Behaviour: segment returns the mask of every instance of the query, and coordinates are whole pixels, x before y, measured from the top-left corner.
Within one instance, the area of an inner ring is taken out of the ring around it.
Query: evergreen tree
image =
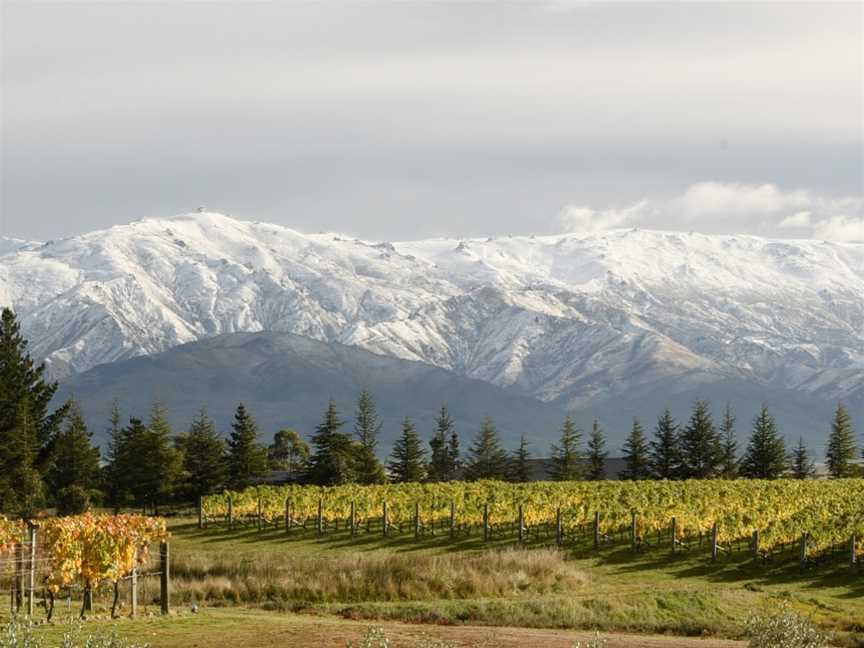
[[[391,481],[399,483],[410,482],[419,482],[426,479],[425,452],[415,426],[409,418],[405,417],[402,423],[401,435],[394,444],[390,461],[388,465]]]
[[[830,475],[835,478],[852,477],[855,473],[855,467],[852,462],[857,455],[855,435],[850,415],[842,403],[838,403],[830,433],[826,455],[826,463]]]
[[[50,442],[66,413],[65,406],[49,414],[49,405],[58,385],[44,379],[44,365],[35,365],[27,350],[27,343],[20,331],[20,325],[11,309],[3,308],[0,314],[0,510],[31,518],[44,503],[41,477],[47,470],[51,455]]]
[[[93,501],[99,499],[100,453],[92,444],[92,435],[88,430],[79,406],[73,401],[68,411],[65,425],[57,434],[52,445],[53,449],[53,459],[47,477],[47,481],[56,501],[58,515],[66,515],[82,513],[90,508]]]
[[[305,474],[310,454],[310,450],[308,445],[298,432],[292,429],[284,429],[274,434],[274,440],[268,450],[269,467],[274,470],[285,470],[293,478]]]
[[[354,472],[356,480],[362,484],[376,484],[383,483],[386,479],[384,468],[376,456],[377,437],[382,425],[379,419],[375,402],[370,392],[365,387],[361,392],[358,399],[355,418],[354,431],[357,443]]]
[[[721,446],[719,475],[726,479],[734,479],[739,473],[738,444],[735,429],[735,419],[732,413],[731,404],[727,404],[723,420],[720,427]]]
[[[349,483],[354,481],[353,464],[353,453],[354,449],[350,436],[340,431],[344,423],[339,419],[334,400],[330,400],[322,421],[317,427],[312,439],[312,444],[314,451],[310,459],[307,477],[311,483],[321,485],[335,485]]]
[[[530,463],[530,453],[528,449],[528,443],[524,433],[520,438],[520,443],[515,451],[511,460],[509,480],[513,482],[522,483],[530,481],[532,474]]]
[[[581,433],[577,428],[571,417],[567,415],[562,426],[558,445],[552,445],[548,473],[551,478],[556,481],[571,481],[581,479],[584,471],[581,444]]]
[[[608,454],[605,449],[605,435],[596,418],[593,423],[587,446],[587,479],[594,481],[602,480],[606,479],[606,461]]]
[[[225,442],[203,408],[192,422],[183,444],[183,467],[187,494],[195,498],[217,492],[227,484],[228,470]]]
[[[720,439],[712,420],[710,407],[707,401],[700,400],[695,403],[691,417],[680,437],[681,459],[681,476],[685,478],[702,479],[715,477],[719,471],[721,451]]]
[[[460,440],[455,427],[451,425],[451,430],[448,445],[448,451],[449,465],[451,471],[447,479],[454,480],[458,478],[463,467],[463,463],[461,459],[460,448]]]
[[[228,457],[227,461],[229,482],[231,487],[236,490],[241,490],[250,485],[254,479],[265,475],[268,469],[268,462],[266,449],[259,444],[259,428],[253,417],[246,409],[244,404],[240,403],[236,408],[234,420],[228,442]]]
[[[767,407],[763,405],[759,413],[754,419],[752,432],[741,466],[741,474],[746,477],[756,479],[778,479],[788,468],[785,444],[779,433],[775,422]]]
[[[155,486],[152,502],[154,512],[158,512],[158,505],[171,497],[174,493],[182,467],[182,458],[173,445],[173,432],[168,419],[168,413],[164,406],[157,402],[153,404],[148,430],[150,434],[148,438],[149,444],[145,460],[151,471]]]
[[[639,420],[634,418],[633,425],[624,445],[623,450],[625,462],[625,471],[619,476],[623,479],[634,480],[643,480],[651,478],[651,471],[649,453],[649,445]]]
[[[466,478],[470,480],[493,479],[506,479],[509,463],[507,453],[502,449],[493,420],[487,416],[483,421],[476,437],[469,451],[469,458],[466,468]]]
[[[129,496],[128,492],[124,492],[122,485],[124,482],[118,462],[118,451],[123,441],[123,429],[119,402],[115,399],[109,417],[109,425],[106,431],[106,435],[108,439],[105,456],[106,464],[102,471],[103,488],[108,503],[114,510],[115,514],[119,513],[121,507]]]
[[[453,480],[456,476],[459,454],[459,443],[453,423],[446,406],[442,406],[436,419],[436,428],[429,443],[431,451],[428,479],[436,482]]]
[[[803,441],[803,437],[799,437],[799,442],[793,451],[790,463],[793,477],[797,479],[809,479],[815,477],[815,467],[814,463],[811,459],[807,448]]]
[[[679,476],[681,465],[678,426],[667,407],[659,418],[654,433],[654,439],[650,444],[650,457],[653,476],[658,479],[674,479]]]
[[[115,469],[118,475],[120,492],[127,493],[131,496],[132,503],[144,509],[150,506],[157,512],[159,502],[164,499],[173,487],[174,477],[177,473],[177,455],[168,438],[164,437],[164,428],[155,433],[139,419],[132,417],[122,432],[116,452]],[[154,408],[154,418],[158,428],[163,426],[159,411]]]

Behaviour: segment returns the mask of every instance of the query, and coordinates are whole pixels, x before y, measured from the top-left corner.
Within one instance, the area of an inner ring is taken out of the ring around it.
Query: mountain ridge
[[[864,244],[787,240],[629,229],[594,233],[372,243],[335,233],[303,234],[282,226],[243,221],[207,212],[136,222],[44,244],[26,243],[0,255],[0,301],[17,309],[35,357],[47,359],[54,376],[68,376],[101,364],[154,353],[223,333],[265,331],[285,332],[366,349],[375,353],[427,363],[574,410],[583,410],[598,400],[626,398],[626,393],[660,391],[666,382],[697,394],[729,381],[774,393],[794,393],[826,403],[842,399],[856,408],[864,405]]]

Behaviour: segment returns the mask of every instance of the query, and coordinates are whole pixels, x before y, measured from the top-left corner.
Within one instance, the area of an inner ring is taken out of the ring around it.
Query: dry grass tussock
[[[317,603],[352,603],[376,601],[410,601],[502,597],[526,594],[566,593],[582,587],[589,581],[586,574],[565,561],[561,553],[555,550],[522,550],[514,549],[471,554],[423,555],[356,553],[336,556],[268,557],[260,559],[239,559],[229,554],[216,556],[186,556],[174,562],[172,584],[175,595],[185,601],[261,603],[267,601],[283,601]]]

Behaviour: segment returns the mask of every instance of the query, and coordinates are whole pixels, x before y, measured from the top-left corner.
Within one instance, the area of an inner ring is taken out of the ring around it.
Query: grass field
[[[571,646],[589,630],[617,634],[608,646],[730,646],[742,636],[742,627],[752,613],[770,613],[787,605],[833,633],[836,646],[864,647],[864,570],[851,571],[842,558],[800,571],[794,555],[773,564],[757,563],[743,550],[711,563],[707,545],[671,556],[668,547],[657,546],[635,555],[626,543],[608,545],[595,554],[587,544],[560,550],[548,544],[517,548],[511,540],[484,543],[478,536],[452,542],[441,536],[417,541],[410,535],[385,539],[374,533],[351,539],[346,532],[317,537],[313,531],[295,531],[290,540],[281,529],[198,529],[192,521],[176,520],[171,524],[173,618],[115,622],[118,632],[158,647],[227,645],[236,646],[340,646],[359,637],[365,626],[385,624],[395,645],[411,645],[407,638],[424,633],[452,640],[455,645]],[[648,639],[648,634],[703,637],[694,641]],[[156,612],[153,601],[144,594],[145,612]],[[97,610],[108,598],[105,592],[97,597]]]

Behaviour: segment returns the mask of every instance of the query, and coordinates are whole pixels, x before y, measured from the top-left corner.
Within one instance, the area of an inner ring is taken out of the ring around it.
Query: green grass
[[[852,573],[842,558],[800,571],[792,553],[772,564],[756,563],[744,550],[711,562],[707,545],[671,555],[668,546],[657,546],[635,555],[626,543],[611,544],[594,553],[586,540],[560,551],[548,548],[552,543],[546,539],[530,543],[525,553],[508,537],[485,543],[476,535],[451,542],[446,534],[417,540],[409,533],[386,539],[377,534],[360,533],[354,540],[346,532],[329,532],[320,538],[312,531],[296,530],[287,538],[283,529],[197,529],[194,524],[179,522],[173,525],[172,549],[181,576],[197,562],[202,582],[215,573],[223,587],[213,589],[208,597],[194,587],[194,570],[188,570],[189,582],[177,586],[177,598],[188,603],[190,593],[212,605],[254,605],[264,609],[324,613],[355,619],[380,619],[430,623],[463,623],[555,628],[596,628],[600,630],[737,637],[750,614],[773,611],[785,603],[835,634],[841,645],[864,646],[864,571]],[[313,594],[299,595],[293,577],[315,585]],[[503,579],[501,571],[518,571],[523,564],[529,572]],[[226,573],[225,565],[243,565],[242,570]],[[477,567],[486,564],[496,568],[485,571]]]

